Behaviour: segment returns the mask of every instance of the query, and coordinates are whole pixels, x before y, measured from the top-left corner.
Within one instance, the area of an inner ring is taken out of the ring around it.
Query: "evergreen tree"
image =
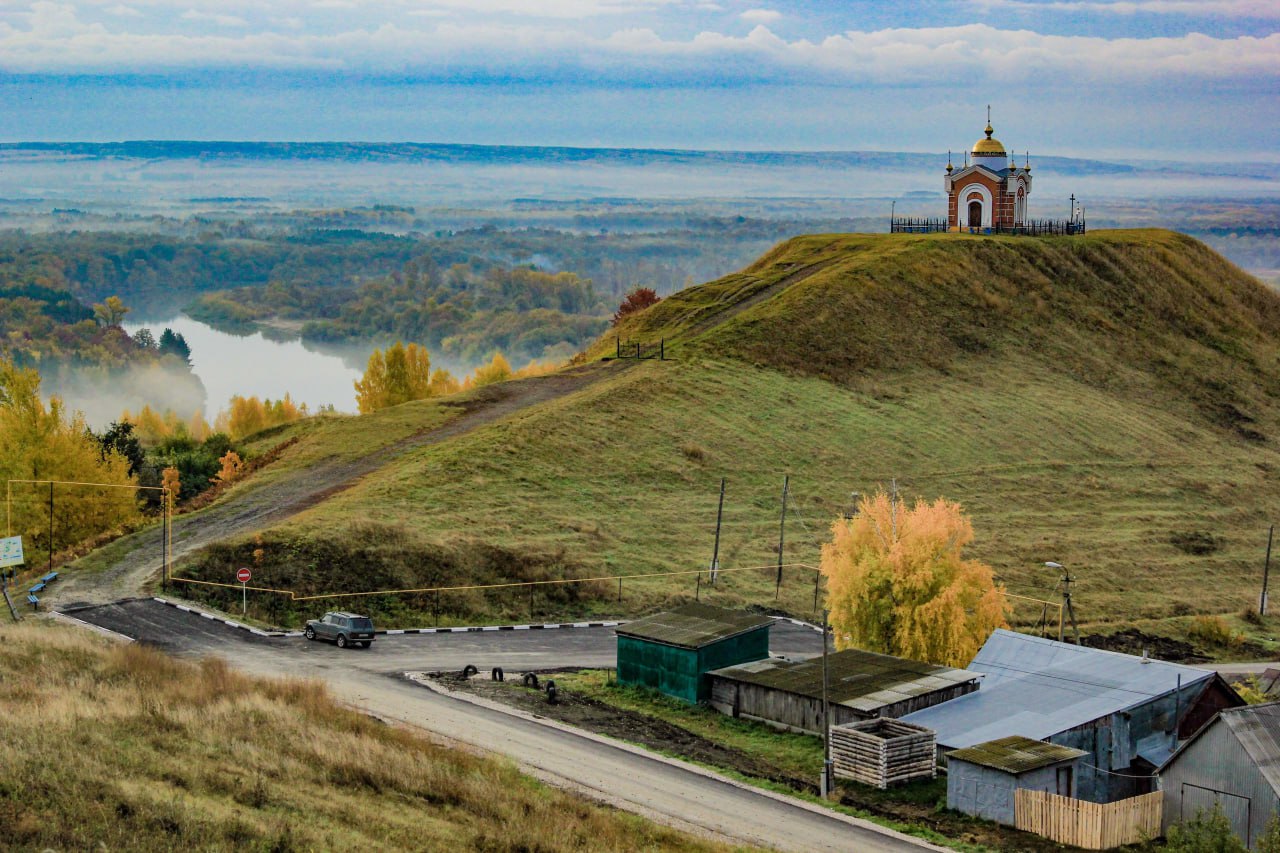
[[[191,350],[184,337],[181,333],[174,333],[171,328],[165,327],[159,339],[158,347],[160,355],[174,355],[183,360],[186,364],[190,365]]]

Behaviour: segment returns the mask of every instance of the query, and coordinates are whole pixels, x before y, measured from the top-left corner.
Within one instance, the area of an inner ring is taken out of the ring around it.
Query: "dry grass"
[[[30,622],[0,630],[0,713],[5,721],[0,746],[0,846],[25,848],[165,850],[440,849],[507,851],[605,850],[711,850],[719,847],[547,788],[498,761],[452,751],[337,706],[316,682],[258,680],[235,672],[220,660],[185,663],[138,645],[118,646],[63,626]]]

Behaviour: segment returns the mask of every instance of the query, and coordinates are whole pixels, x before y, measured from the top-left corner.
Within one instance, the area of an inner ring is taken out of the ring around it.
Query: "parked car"
[[[346,612],[327,612],[321,620],[308,620],[303,634],[309,640],[323,639],[333,641],[341,648],[345,648],[349,645],[358,645],[367,649],[374,640],[375,630],[371,619],[365,616]]]

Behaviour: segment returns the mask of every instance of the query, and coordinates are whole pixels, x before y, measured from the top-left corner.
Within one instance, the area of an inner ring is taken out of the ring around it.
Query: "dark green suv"
[[[329,612],[320,620],[311,620],[307,622],[304,632],[305,637],[309,640],[323,639],[333,641],[342,649],[354,644],[367,649],[374,640],[375,632],[373,623],[368,617],[345,612]]]

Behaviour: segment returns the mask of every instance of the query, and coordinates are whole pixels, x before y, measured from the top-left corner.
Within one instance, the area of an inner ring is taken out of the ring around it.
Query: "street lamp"
[[[1058,642],[1064,642],[1065,617],[1069,616],[1073,626],[1073,632],[1076,644],[1080,645],[1079,633],[1071,598],[1070,584],[1073,580],[1069,572],[1059,562],[1048,561],[1043,564],[1050,568],[1062,571],[1061,581],[1063,585],[1063,603],[1060,608],[1059,633]]]

